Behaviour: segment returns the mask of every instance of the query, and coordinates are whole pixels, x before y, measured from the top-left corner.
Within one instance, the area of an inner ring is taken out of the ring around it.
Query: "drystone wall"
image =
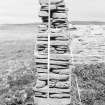
[[[77,94],[78,93],[77,88],[77,86],[75,85],[75,81],[72,81],[72,87],[76,86],[74,87],[76,88],[71,88],[71,78],[74,79],[73,75],[72,77],[71,74],[71,69],[73,68],[72,61],[70,54],[70,47],[69,47],[71,39],[70,38],[70,33],[68,29],[67,9],[66,8],[64,0],[50,0],[50,2],[47,0],[39,0],[39,2],[41,6],[39,15],[41,18],[43,23],[39,26],[39,33],[37,34],[37,38],[35,52],[35,58],[36,66],[38,77],[36,86],[35,95],[38,105],[72,105],[71,100],[76,100],[72,94]],[[49,44],[48,40],[50,36],[50,44]],[[50,53],[48,49],[48,48],[50,48]],[[75,92],[73,93],[73,90],[75,90]],[[49,15],[50,12],[50,17]],[[50,7],[49,5],[50,3]],[[49,23],[50,21],[50,25]],[[49,60],[49,64],[48,62]]]

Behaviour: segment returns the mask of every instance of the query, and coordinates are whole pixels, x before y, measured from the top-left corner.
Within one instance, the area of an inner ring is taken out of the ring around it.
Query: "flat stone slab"
[[[63,0],[50,0],[51,5],[52,4],[54,4],[59,3],[65,1]],[[49,2],[49,0],[39,0],[39,2],[41,5],[46,4],[48,4]]]
[[[70,103],[70,99],[49,99],[37,98],[36,96],[36,103],[38,103],[38,105],[69,105]]]
[[[59,18],[63,19],[67,18],[67,14],[65,13],[54,13],[53,16],[53,18]]]

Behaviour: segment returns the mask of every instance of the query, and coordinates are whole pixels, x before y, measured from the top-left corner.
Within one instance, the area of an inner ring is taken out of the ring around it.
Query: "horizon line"
[[[1,25],[31,25],[34,24],[32,25],[37,24],[41,24],[43,22],[28,22],[24,23],[4,23],[0,24]],[[71,24],[83,22],[81,23],[104,23],[105,25],[105,21],[83,21],[79,20],[81,21],[77,20],[73,20],[75,21],[70,21]]]

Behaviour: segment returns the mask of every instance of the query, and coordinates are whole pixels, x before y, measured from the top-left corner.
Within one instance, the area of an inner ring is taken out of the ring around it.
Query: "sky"
[[[71,3],[70,2],[71,8],[70,6],[71,10],[71,16],[72,20],[76,20],[87,21],[105,21],[105,0],[71,0]],[[67,2],[70,1],[70,0],[67,0]]]
[[[31,23],[40,22],[40,17],[39,19],[38,14],[40,7],[38,0],[0,0],[0,24],[15,23]],[[69,20],[76,21],[105,21],[105,0],[65,0],[66,4],[69,9]]]
[[[38,18],[38,14],[40,7],[38,0],[0,0],[0,24],[16,23],[32,23],[40,21],[39,16]]]

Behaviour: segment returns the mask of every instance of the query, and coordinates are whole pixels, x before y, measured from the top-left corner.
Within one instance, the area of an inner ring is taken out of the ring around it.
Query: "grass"
[[[4,70],[8,69],[13,65],[15,64],[12,64],[16,62],[19,63],[21,61],[23,61],[26,65],[30,63],[32,60],[34,56],[33,54],[34,48],[34,42],[33,44],[32,40],[19,40],[15,41],[13,40],[11,41],[6,41],[0,42],[0,71],[6,71]]]
[[[34,85],[36,84],[32,82],[36,80],[35,73],[37,73],[33,70],[35,70],[34,59],[34,43],[35,39],[33,38],[35,35],[36,30],[36,26],[30,25],[4,25],[0,27],[0,101],[0,105],[17,105],[20,103],[26,103],[26,101],[29,102],[28,100],[28,99],[32,101],[29,101],[32,102],[33,100],[33,94],[30,95],[30,92],[34,90],[32,90],[33,83]],[[26,97],[23,96],[27,95],[26,96]]]
[[[7,99],[6,96],[8,96],[11,104],[21,102],[21,103],[26,101],[27,99],[22,100],[22,98],[20,98],[20,95],[17,99],[19,101],[14,101],[16,100],[16,92],[18,92],[21,96],[21,89],[25,91],[23,94],[27,94],[27,96],[28,98],[28,93],[26,91],[26,89],[31,88],[33,87],[31,85],[33,80],[30,79],[37,79],[33,76],[35,76],[35,71],[34,66],[35,68],[34,61],[34,53],[33,55],[34,49],[34,44],[33,40],[6,40],[4,41],[0,41],[0,96],[1,100],[3,100],[2,104],[6,103]],[[31,99],[34,96],[30,96]],[[30,91],[32,90],[27,91],[29,92]],[[21,97],[23,97],[22,95]],[[35,83],[34,84],[35,86]]]

